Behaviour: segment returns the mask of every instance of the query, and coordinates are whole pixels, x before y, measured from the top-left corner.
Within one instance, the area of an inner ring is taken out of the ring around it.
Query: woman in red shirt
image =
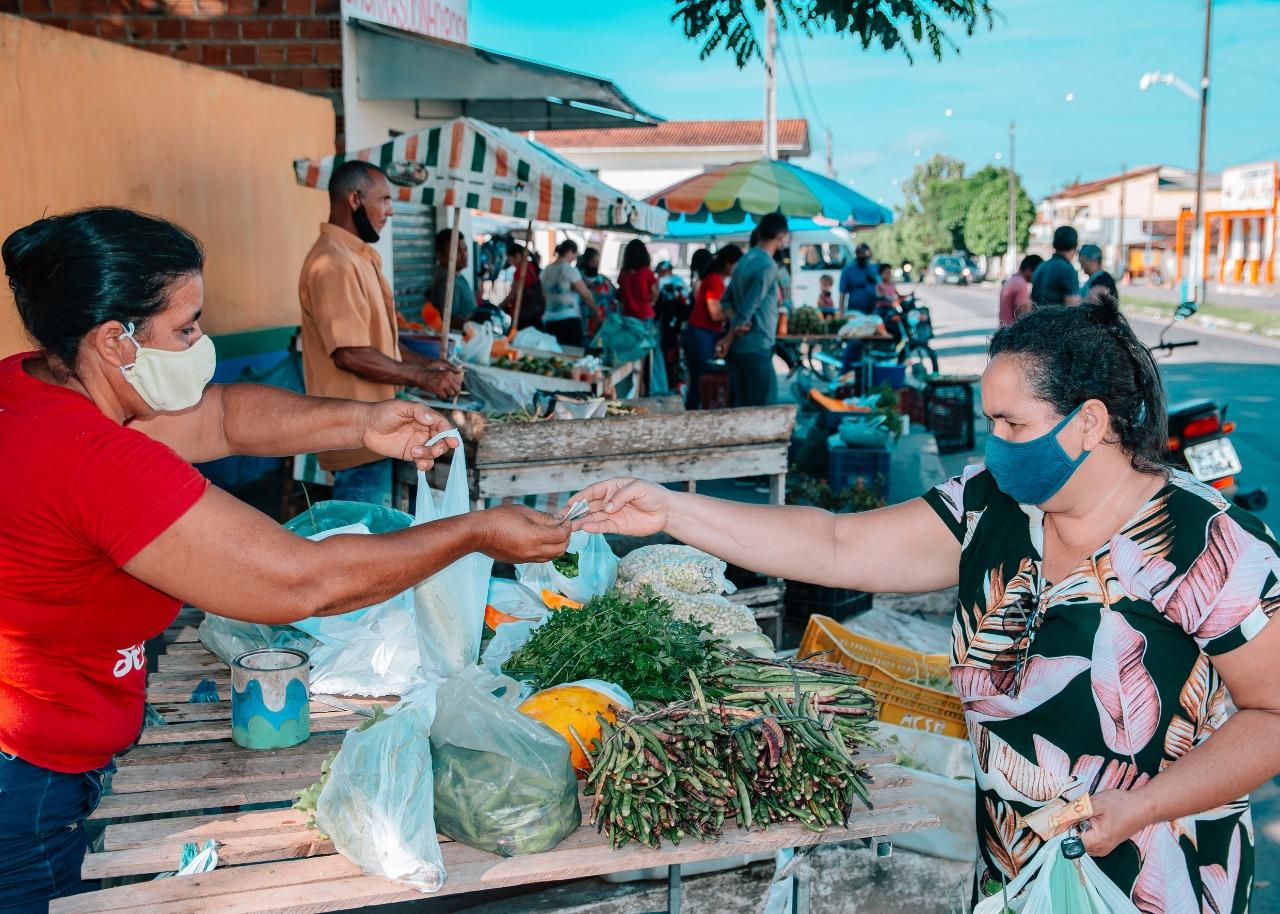
[[[644,243],[639,238],[630,240],[624,250],[622,267],[618,280],[619,292],[623,316],[634,318],[652,323],[655,317],[654,305],[658,296],[659,286],[657,277],[651,268],[651,257]]]
[[[732,269],[743,256],[741,248],[735,244],[728,244],[712,257],[697,285],[691,316],[682,336],[682,344],[689,376],[685,399],[686,410],[701,409],[699,386],[701,377],[706,373],[708,365],[714,358],[715,345],[724,332],[724,315],[720,305]]]
[[[563,553],[569,530],[528,509],[493,509],[380,536],[337,536],[316,543],[290,533],[266,516],[207,483],[191,464],[234,454],[274,456],[362,446],[427,468],[448,446],[423,444],[448,422],[420,405],[394,400],[371,404],[306,397],[260,384],[206,386],[216,365],[212,341],[201,332],[203,250],[193,235],[163,220],[119,208],[94,208],[39,220],[14,232],[2,244],[3,263],[21,321],[40,349],[0,360],[0,520],[6,534],[0,538],[0,910],[45,911],[49,899],[79,891],[85,820],[96,807],[114,756],[133,744],[142,725],[146,679],[143,644],[167,628],[184,602],[238,620],[274,624],[343,613],[390,598],[473,551],[509,561],[542,561]]]

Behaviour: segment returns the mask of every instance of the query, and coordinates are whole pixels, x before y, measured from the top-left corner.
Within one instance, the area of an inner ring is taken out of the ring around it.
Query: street
[[[1171,402],[1206,396],[1229,404],[1228,416],[1239,424],[1232,436],[1244,467],[1241,479],[1244,489],[1265,486],[1272,490],[1272,504],[1260,514],[1273,530],[1280,529],[1280,455],[1272,443],[1280,413],[1280,343],[1255,341],[1181,326],[1169,332],[1169,340],[1197,339],[1199,347],[1179,350],[1161,365]],[[920,290],[920,300],[931,308],[941,369],[945,372],[980,371],[985,363],[985,341],[993,330],[998,286],[988,285],[973,287],[926,287]],[[1256,848],[1256,881],[1251,911],[1255,914],[1280,914],[1280,778],[1253,793]],[[948,472],[958,472],[965,463],[980,459],[985,423],[978,421],[978,453],[943,458]],[[1134,326],[1147,344],[1158,340],[1163,324],[1147,320],[1134,320]]]

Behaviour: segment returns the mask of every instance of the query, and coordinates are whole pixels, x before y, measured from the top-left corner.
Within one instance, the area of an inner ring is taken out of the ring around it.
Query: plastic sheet
[[[309,653],[316,644],[316,639],[288,625],[278,626],[247,622],[207,613],[198,627],[198,636],[202,644],[224,662],[229,664],[233,659],[246,651],[270,647],[293,648]]]

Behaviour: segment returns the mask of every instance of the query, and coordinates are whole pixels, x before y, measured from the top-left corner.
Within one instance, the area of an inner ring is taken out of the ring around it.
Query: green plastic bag
[[[413,518],[405,512],[370,504],[336,500],[317,502],[308,509],[285,523],[284,528],[307,538],[353,525],[363,525],[371,533],[386,533],[406,529],[412,524]]]
[[[630,317],[625,317],[615,313],[607,317],[593,341],[592,346],[602,350],[602,360],[606,365],[617,366],[640,359],[658,346],[658,332],[656,328],[648,326],[641,320]]]

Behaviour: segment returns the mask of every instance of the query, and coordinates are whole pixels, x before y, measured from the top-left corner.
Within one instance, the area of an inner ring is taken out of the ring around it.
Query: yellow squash
[[[600,736],[601,727],[597,714],[611,723],[615,722],[619,708],[612,698],[595,689],[585,686],[570,684],[542,690],[524,701],[519,707],[519,711],[543,723],[561,735],[569,745],[573,766],[581,777],[590,772],[591,764],[582,746],[590,747],[593,740]]]

